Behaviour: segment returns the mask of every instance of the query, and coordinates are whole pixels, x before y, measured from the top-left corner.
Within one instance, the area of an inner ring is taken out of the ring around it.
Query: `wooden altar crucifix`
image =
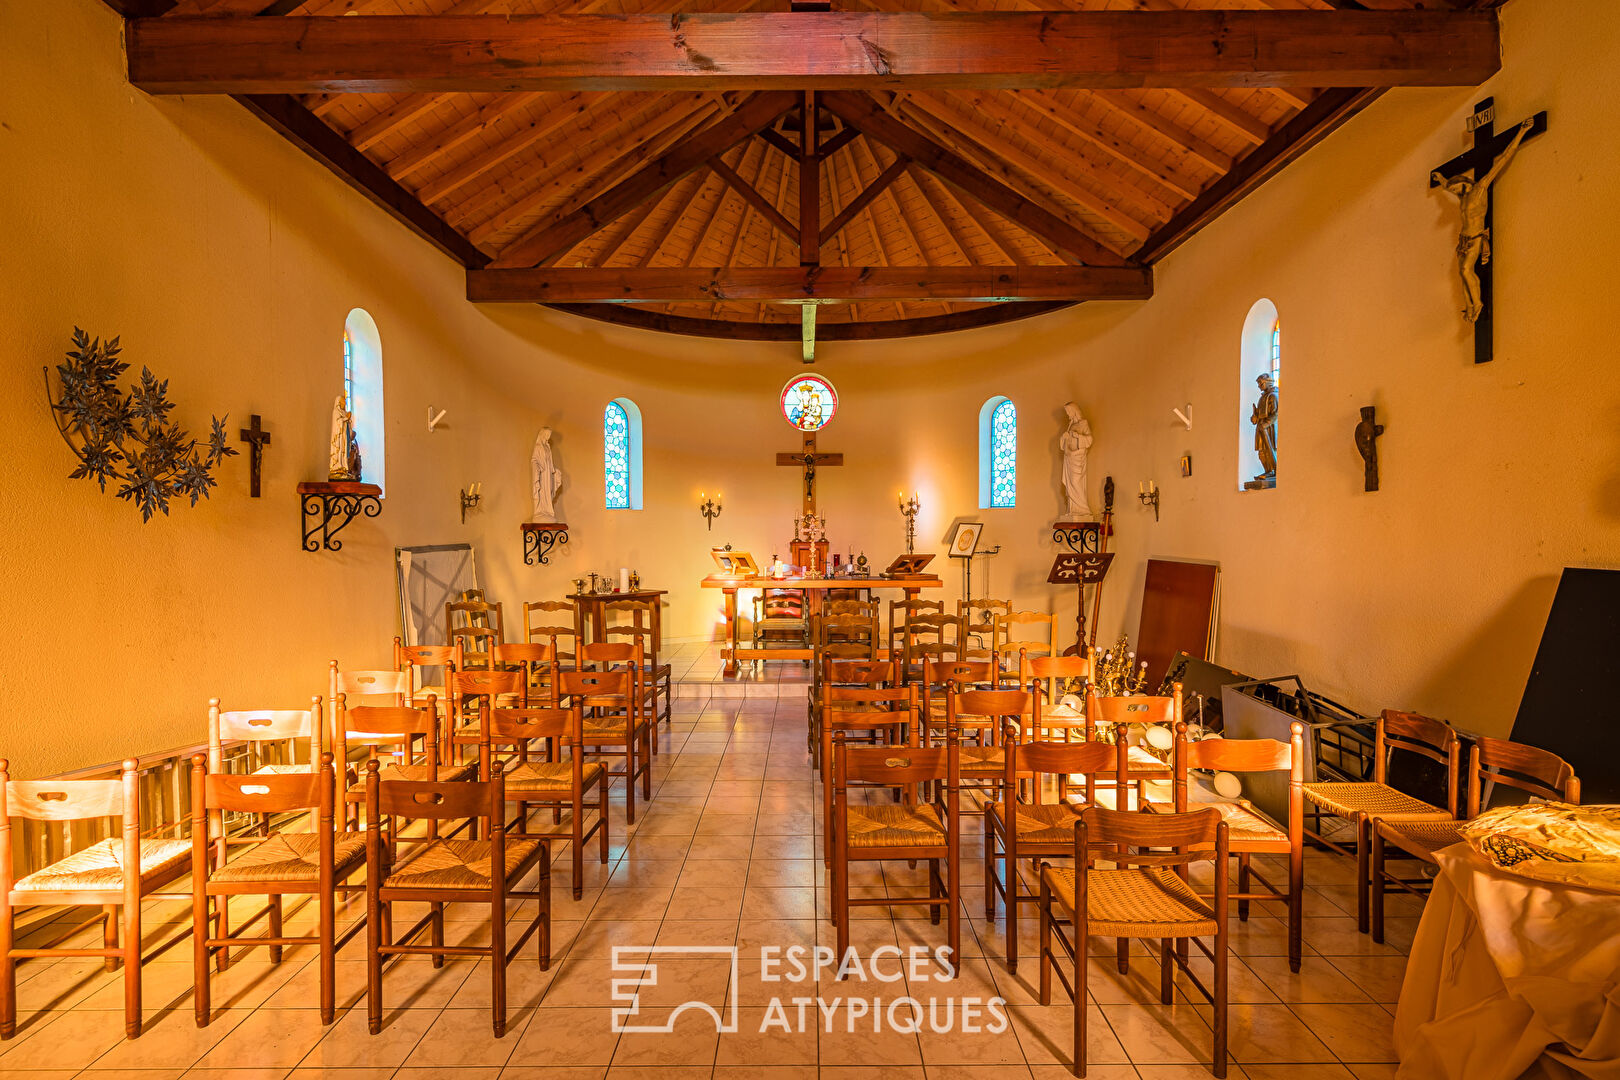
[[[1475,364],[1490,362],[1493,356],[1492,250],[1494,245],[1492,185],[1525,141],[1548,130],[1545,110],[1503,132],[1494,132],[1495,107],[1493,97],[1480,100],[1467,123],[1472,148],[1431,171],[1430,187],[1441,187],[1459,199],[1461,226],[1457,248],[1458,271],[1463,280],[1466,307],[1463,316],[1474,325]]]
[[[803,499],[803,513],[807,515],[815,514],[817,509],[816,488],[816,471],[818,466],[843,466],[843,457],[842,453],[818,453],[815,432],[805,432],[803,439],[803,449],[799,452],[779,452],[776,456],[777,466],[802,467],[804,474]]]
[[[261,416],[253,413],[250,417],[250,427],[239,430],[240,440],[250,444],[250,498],[261,498],[261,485],[262,455],[264,447],[271,443],[271,434],[261,427]]]

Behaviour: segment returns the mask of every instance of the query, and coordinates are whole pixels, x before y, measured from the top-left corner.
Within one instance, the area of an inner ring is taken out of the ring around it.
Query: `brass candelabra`
[[[898,508],[906,520],[906,551],[908,555],[914,553],[915,528],[915,521],[920,508],[920,497],[917,492],[908,500],[902,490],[899,494]]]
[[[700,513],[705,517],[708,529],[712,531],[712,521],[721,514],[723,507],[720,502],[721,496],[717,491],[716,497],[712,499],[707,498],[706,493],[700,494]]]

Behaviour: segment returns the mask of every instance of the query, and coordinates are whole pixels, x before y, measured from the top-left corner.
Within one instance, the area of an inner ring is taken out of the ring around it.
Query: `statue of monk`
[[[1262,475],[1256,479],[1274,479],[1277,468],[1277,439],[1278,393],[1269,374],[1262,373],[1257,379],[1260,395],[1251,412],[1251,421],[1255,428],[1255,448],[1262,466]]]

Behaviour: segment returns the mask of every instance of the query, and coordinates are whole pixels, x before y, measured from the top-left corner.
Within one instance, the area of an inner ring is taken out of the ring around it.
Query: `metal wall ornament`
[[[156,511],[168,516],[171,498],[186,496],[194,507],[217,483],[212,471],[223,458],[239,453],[228,445],[224,417],[214,416],[206,441],[196,439],[169,418],[174,405],[167,397],[168,380],[159,380],[144,366],[137,384],[124,388],[119,380],[130,365],[122,361],[119,336],[102,341],[75,327],[65,361],[57,365],[58,393],[53,397],[49,368],[43,369],[53,422],[79,462],[69,478],[93,480],[104,493],[109,480],[116,482],[115,496],[138,506],[145,524]]]

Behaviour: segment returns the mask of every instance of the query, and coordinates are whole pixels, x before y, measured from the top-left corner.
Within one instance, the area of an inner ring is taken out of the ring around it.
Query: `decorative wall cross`
[[[817,453],[815,433],[805,433],[802,452],[779,452],[776,456],[776,464],[780,466],[801,467],[804,471],[803,514],[814,515],[817,509],[816,494],[816,470],[818,466],[843,466],[843,457],[842,453]]]
[[[250,427],[239,430],[240,440],[249,444],[250,484],[250,498],[261,498],[261,477],[263,448],[271,443],[271,433],[261,428],[261,417],[257,414],[250,414]]]
[[[1542,111],[1501,134],[1494,131],[1495,110],[1493,97],[1480,101],[1468,121],[1472,148],[1431,171],[1430,187],[1442,187],[1459,199],[1461,225],[1456,252],[1465,294],[1464,318],[1474,325],[1476,364],[1493,360],[1492,250],[1493,246],[1492,186],[1525,140],[1547,131],[1547,113]]]

